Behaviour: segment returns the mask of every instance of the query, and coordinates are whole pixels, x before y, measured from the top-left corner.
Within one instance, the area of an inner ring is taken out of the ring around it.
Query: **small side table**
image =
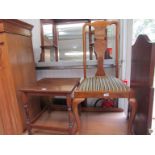
[[[31,85],[24,88],[19,89],[22,93],[23,99],[23,103],[26,116],[26,122],[28,133],[28,134],[32,134],[32,128],[42,129],[51,130],[64,131],[68,131],[70,135],[71,134],[73,133],[73,122],[72,103],[72,96],[74,89],[78,86],[80,82],[80,78],[44,78]],[[29,107],[30,103],[29,100],[29,96],[47,96],[51,97],[58,96],[66,96],[66,100],[68,113],[68,128],[66,129],[64,128],[63,130],[62,128],[49,126],[41,125],[34,123],[40,116],[45,110],[45,109],[32,119],[30,117]]]

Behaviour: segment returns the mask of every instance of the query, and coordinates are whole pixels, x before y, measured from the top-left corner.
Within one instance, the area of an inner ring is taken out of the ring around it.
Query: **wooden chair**
[[[73,106],[73,112],[75,116],[76,126],[77,124],[76,132],[80,132],[80,120],[78,110],[78,106],[81,102],[87,98],[111,98],[109,99],[118,98],[128,98],[129,102],[130,109],[128,125],[128,134],[132,134],[133,133],[132,126],[135,116],[137,107],[137,103],[135,98],[134,91],[122,82],[118,77],[119,64],[118,63],[118,54],[119,34],[119,23],[116,21],[95,21],[97,22],[90,23],[86,23],[83,27],[83,60],[84,74],[84,78],[79,86],[75,91],[74,93]],[[116,36],[115,40],[116,50],[116,57],[115,61],[116,67],[116,77],[106,75],[105,71],[103,67],[104,63],[104,54],[107,47],[106,27],[112,25],[114,24],[116,28]],[[94,45],[97,57],[97,71],[94,77],[87,77],[86,72],[86,65],[87,67],[86,60],[86,27],[91,25],[94,29]]]

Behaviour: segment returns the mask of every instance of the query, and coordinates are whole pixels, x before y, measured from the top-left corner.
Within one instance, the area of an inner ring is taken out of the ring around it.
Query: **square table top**
[[[20,89],[20,91],[30,93],[36,93],[34,92],[39,93],[71,93],[80,82],[80,78],[44,78],[38,81],[36,81],[36,83],[31,84],[28,86],[26,86]]]

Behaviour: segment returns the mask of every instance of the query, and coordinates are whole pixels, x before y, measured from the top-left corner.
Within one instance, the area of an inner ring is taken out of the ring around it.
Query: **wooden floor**
[[[80,134],[83,135],[123,135],[127,134],[127,121],[125,116],[123,112],[99,112],[82,112],[81,117],[81,130]],[[66,127],[66,129],[68,125],[67,123],[67,119],[68,117],[67,112],[63,111],[54,111],[50,113],[46,112],[41,116],[37,122],[37,123],[46,124],[50,124],[55,127]],[[59,132],[53,131],[47,131],[35,129],[33,129],[33,134],[36,135],[59,135],[68,134],[66,133]]]

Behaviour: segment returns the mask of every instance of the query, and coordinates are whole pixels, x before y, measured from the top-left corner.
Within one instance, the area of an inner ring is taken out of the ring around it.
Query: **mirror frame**
[[[48,49],[54,48],[55,56],[54,60],[57,62],[59,60],[58,47],[59,47],[58,42],[58,36],[57,25],[64,24],[69,24],[85,22],[91,22],[91,19],[40,19],[40,23],[41,27],[40,25],[41,39],[41,51],[40,58],[39,62],[45,62],[45,50]],[[53,45],[51,46],[45,46],[44,43],[44,38],[43,25],[45,25],[46,24],[52,24],[53,26],[52,33],[53,31]],[[89,29],[89,42],[90,60],[92,60],[93,50],[92,44],[92,40],[91,37],[92,39],[91,26]]]

